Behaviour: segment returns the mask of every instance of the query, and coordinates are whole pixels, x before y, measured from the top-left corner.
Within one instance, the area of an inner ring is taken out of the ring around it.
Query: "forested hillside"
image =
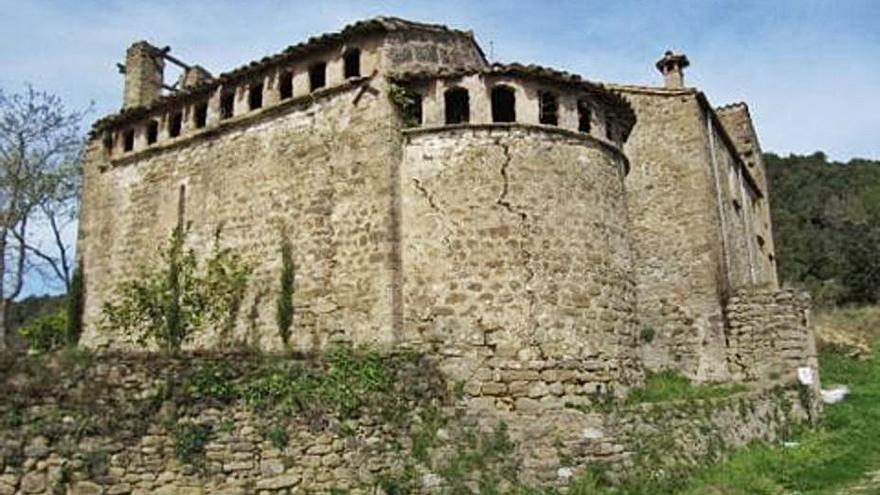
[[[823,306],[854,304],[876,304],[880,295],[880,161],[853,159],[846,163],[829,162],[823,152],[818,152],[808,156],[793,155],[783,158],[771,153],[765,154],[769,183],[771,212],[774,230],[779,273],[783,283],[801,285],[811,291],[817,304]]]

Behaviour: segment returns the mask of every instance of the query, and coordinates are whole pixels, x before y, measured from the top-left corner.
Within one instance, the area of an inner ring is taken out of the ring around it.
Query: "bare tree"
[[[70,247],[63,241],[62,234],[65,224],[75,219],[83,142],[80,125],[87,111],[67,111],[59,97],[27,86],[21,94],[7,94],[0,90],[0,349],[6,346],[6,315],[10,303],[23,292],[28,273],[47,274],[56,277],[67,287],[70,281]],[[48,234],[41,224],[47,225],[51,248],[35,239],[35,234]]]

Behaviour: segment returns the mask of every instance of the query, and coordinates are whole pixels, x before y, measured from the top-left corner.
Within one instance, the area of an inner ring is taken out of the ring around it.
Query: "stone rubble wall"
[[[729,326],[728,335],[729,342],[728,359],[732,375],[739,381],[774,381],[797,382],[798,368],[810,368],[815,379],[812,388],[818,390],[819,384],[817,352],[813,330],[810,321],[811,300],[808,293],[791,290],[777,290],[756,288],[735,292],[726,303],[725,314]]]
[[[614,86],[631,103],[638,120],[623,149],[631,163],[631,171],[625,181],[636,285],[638,324],[644,343],[643,358],[647,369],[676,369],[693,378],[704,381],[729,381],[725,336],[724,303],[730,291],[753,286],[777,287],[776,272],[772,260],[772,235],[769,224],[767,191],[762,177],[762,164],[748,159],[734,144],[743,138],[739,130],[744,123],[741,118],[734,123],[728,114],[718,118],[701,93],[693,89],[677,90]]]
[[[450,376],[464,381],[468,390],[486,396],[561,396],[571,394],[604,393],[610,388],[624,388],[642,382],[634,331],[634,302],[623,187],[625,160],[615,149],[586,135],[551,128],[516,124],[497,128],[490,126],[456,126],[412,131],[405,148],[401,174],[401,206],[404,342],[440,355],[461,357],[449,368]],[[584,382],[569,384],[559,377],[579,375]]]
[[[190,346],[221,348],[245,343],[270,349],[282,346],[275,324],[276,295],[279,283],[282,233],[290,238],[296,273],[295,301],[296,323],[292,346],[304,350],[320,347],[335,339],[384,343],[391,340],[389,287],[391,283],[390,254],[391,230],[388,157],[393,154],[397,137],[395,112],[384,94],[384,80],[373,78],[282,109],[268,109],[270,121],[260,115],[247,115],[215,132],[199,136],[179,146],[137,156],[135,162],[111,164],[93,142],[86,165],[78,253],[83,260],[86,289],[84,345],[94,348],[122,348],[134,345],[117,332],[100,330],[102,305],[115,296],[119,282],[134,275],[139,266],[154,262],[176,226],[183,194],[183,218],[187,229],[186,242],[204,261],[210,254],[219,231],[219,245],[241,255],[254,269],[239,319],[231,336],[211,331],[196,336]],[[360,329],[356,336],[345,334],[351,328]]]
[[[408,483],[414,492],[434,493],[454,482],[455,473],[446,469],[461,459],[461,453],[474,447],[473,439],[504,432],[504,440],[510,447],[503,456],[489,458],[490,463],[466,474],[466,486],[473,489],[482,472],[503,473],[508,484],[564,487],[588,468],[604,470],[610,479],[660,478],[725,455],[731,450],[755,440],[776,441],[793,424],[807,416],[796,391],[779,388],[758,390],[712,400],[629,405],[613,404],[584,412],[572,409],[486,412],[457,399],[430,361],[419,360],[397,371],[396,379],[401,402],[393,406],[405,416],[391,421],[386,411],[369,410],[347,420],[330,415],[286,414],[258,410],[239,401],[227,403],[204,399],[175,398],[174,383],[181,387],[196,367],[227,360],[235,378],[257,365],[253,356],[183,356],[118,355],[96,356],[82,365],[14,366],[0,374],[2,393],[17,400],[0,402],[0,495],[68,493],[72,495],[207,494],[371,493],[389,483]],[[177,454],[181,424],[206,425],[213,432],[198,463],[182,461]],[[276,444],[266,432],[281,427],[290,439],[286,446]],[[430,423],[430,410],[439,411],[443,424]]]

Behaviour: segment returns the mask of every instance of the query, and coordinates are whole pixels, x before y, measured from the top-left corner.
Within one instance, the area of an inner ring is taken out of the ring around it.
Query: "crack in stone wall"
[[[512,160],[510,144],[498,139],[494,143],[499,146],[503,153],[503,162],[500,168],[500,174],[502,178],[502,191],[495,203],[505,210],[519,218],[518,226],[520,239],[518,245],[523,261],[523,268],[526,273],[524,285],[529,302],[528,321],[532,323],[531,344],[537,344],[536,339],[539,329],[535,317],[537,302],[537,297],[531,284],[536,274],[532,265],[533,255],[527,248],[527,244],[530,240],[529,233],[528,214],[524,211],[515,209],[508,197],[510,190],[510,179],[508,171]]]
[[[424,185],[421,180],[417,178],[413,178],[412,180],[415,188],[426,201],[429,207],[440,219],[443,226],[444,233],[441,239],[441,241],[451,254],[449,255],[454,255],[455,253],[450,237],[450,233],[451,229],[448,224],[455,224],[436,203],[433,195]]]

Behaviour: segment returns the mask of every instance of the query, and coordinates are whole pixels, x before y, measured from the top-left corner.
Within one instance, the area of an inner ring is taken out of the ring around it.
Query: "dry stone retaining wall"
[[[75,362],[9,358],[0,370],[0,390],[7,399],[0,406],[0,494],[196,494],[375,493],[377,489],[407,488],[415,492],[434,493],[453,487],[474,490],[480,481],[506,486],[565,486],[588,468],[604,471],[610,479],[641,477],[659,478],[721,456],[753,440],[776,440],[793,423],[807,416],[797,392],[776,387],[705,401],[626,405],[616,402],[594,409],[479,411],[460,398],[455,386],[445,382],[430,359],[413,354],[383,356],[394,389],[366,401],[354,412],[306,407],[294,412],[252,406],[243,395],[224,397],[223,385],[250,384],[267,358],[306,368],[321,365],[312,358],[269,358],[252,355],[191,356],[117,355],[79,356]],[[203,380],[220,369],[228,382]]]

